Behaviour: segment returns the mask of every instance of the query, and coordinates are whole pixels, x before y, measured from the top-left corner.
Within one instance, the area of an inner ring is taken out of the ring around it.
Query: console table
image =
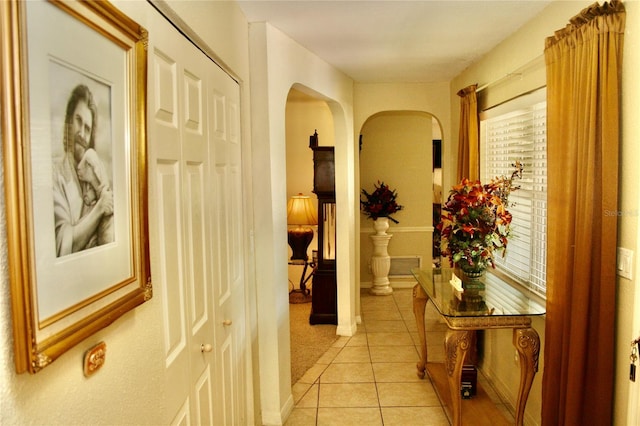
[[[540,342],[538,334],[531,326],[532,317],[545,314],[545,307],[520,290],[489,273],[483,278],[486,288],[478,292],[468,291],[459,292],[450,282],[454,270],[449,268],[415,269],[412,272],[418,282],[413,290],[413,308],[417,323],[421,349],[421,358],[417,365],[419,378],[424,378],[425,372],[429,373],[443,399],[449,400],[452,420],[454,426],[462,425],[463,405],[472,400],[462,401],[460,387],[463,363],[474,339],[475,330],[509,328],[513,329],[513,343],[519,355],[521,374],[515,417],[517,426],[523,425],[525,406],[538,365]],[[428,362],[424,319],[426,304],[430,299],[439,314],[445,321],[448,327],[445,339],[445,352],[444,375],[441,366]],[[494,425],[496,419],[489,419]],[[446,380],[441,379],[446,374]]]

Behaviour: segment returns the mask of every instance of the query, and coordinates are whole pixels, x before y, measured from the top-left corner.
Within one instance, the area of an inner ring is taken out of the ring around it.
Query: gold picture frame
[[[0,1],[0,19],[2,31],[0,76],[8,256],[13,316],[15,363],[17,372],[37,373],[71,348],[152,297],[149,257],[147,202],[146,85],[148,32],[106,1],[10,1]]]

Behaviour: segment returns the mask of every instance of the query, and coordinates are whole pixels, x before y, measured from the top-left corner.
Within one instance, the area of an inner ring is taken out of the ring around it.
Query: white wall
[[[482,100],[481,105],[485,107],[494,105],[517,95],[546,84],[543,54],[545,38],[553,35],[555,31],[564,27],[569,21],[592,1],[553,1],[543,12],[457,77],[451,82],[452,134],[456,135],[459,124],[459,99],[456,92],[460,89],[474,83],[481,85],[491,82],[497,82],[481,93]],[[637,118],[640,113],[638,97],[640,90],[636,76],[640,61],[640,2],[636,0],[624,1],[627,13],[623,58],[622,85],[622,119],[619,203],[621,214],[619,222],[619,246],[636,251],[636,276],[640,263],[638,259],[639,243],[637,222],[640,203],[637,190],[640,174],[637,164],[640,159],[640,125]],[[631,409],[638,397],[629,393],[630,388],[637,392],[638,383],[631,385],[628,379],[630,341],[640,334],[637,318],[634,326],[634,299],[638,300],[637,293],[638,278],[631,281],[618,278],[618,286],[616,348],[610,348],[616,352],[615,394],[602,397],[614,397],[614,425],[627,425]],[[511,333],[507,331],[492,331],[485,333],[485,347],[494,349],[485,354],[483,367],[489,370],[494,379],[511,398],[517,390],[517,366],[513,359],[514,351],[511,344]],[[535,380],[526,410],[527,421],[536,424],[540,422],[541,398],[541,384],[543,364],[541,359],[540,371]],[[445,143],[448,161],[455,163],[457,156],[457,135],[451,145]],[[533,325],[543,338],[544,320],[536,319]],[[504,78],[515,71],[523,73],[516,78]],[[456,173],[453,169],[444,173]]]
[[[354,177],[354,153],[352,105],[352,81],[343,74],[330,66],[275,28],[265,23],[250,24],[251,65],[252,71],[252,110],[254,137],[253,153],[254,165],[254,185],[256,220],[255,248],[256,252],[257,288],[260,353],[261,387],[270,388],[270,392],[261,392],[262,415],[264,424],[280,424],[294,407],[291,393],[288,300],[286,288],[281,284],[287,280],[286,193],[285,105],[290,89],[294,86],[317,98],[326,100],[333,115],[335,133],[336,191],[338,239],[337,250],[344,261],[337,261],[338,303],[338,334],[350,335],[356,330],[355,319],[354,273],[355,258],[353,221],[355,216]]]
[[[155,298],[126,314],[111,325],[82,342],[36,375],[15,375],[13,355],[12,326],[7,263],[5,221],[5,201],[3,196],[0,200],[0,312],[0,424],[95,424],[162,424],[164,420],[163,405],[165,384],[161,324],[162,320],[160,301]],[[248,81],[248,46],[247,23],[234,2],[191,2],[169,1],[217,55],[240,81]],[[147,2],[118,0],[113,3],[126,14],[144,27],[151,28],[150,22],[160,16]],[[106,363],[103,368],[89,379],[83,376],[83,352],[102,339],[107,343]],[[243,87],[243,143],[250,142],[248,124],[248,87]],[[4,183],[4,168],[0,166],[0,176]],[[150,33],[150,45],[154,43],[154,34]]]

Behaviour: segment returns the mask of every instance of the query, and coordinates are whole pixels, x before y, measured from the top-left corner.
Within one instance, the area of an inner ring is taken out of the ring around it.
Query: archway
[[[415,282],[409,270],[414,267],[430,267],[437,252],[434,246],[434,225],[437,220],[442,196],[442,131],[439,121],[430,113],[419,111],[383,111],[370,116],[364,123],[361,130],[360,175],[361,190],[373,191],[378,182],[383,182],[398,193],[397,201],[404,208],[392,216],[400,223],[392,223],[389,233],[393,234],[388,249],[391,260],[390,280],[392,288],[411,287]],[[370,287],[372,278],[370,263],[373,247],[369,237],[372,233],[372,221],[362,214],[360,224],[360,281],[362,289]]]
[[[313,152],[310,148],[310,136],[317,132],[319,146],[335,147],[334,136],[335,132],[332,113],[326,101],[298,90],[294,87],[290,90],[287,99],[285,118],[287,185],[287,199],[300,194],[309,197],[317,212],[318,204],[313,184],[314,174]],[[291,345],[291,384],[295,384],[308,369],[312,367],[315,363],[338,338],[335,324],[326,324],[310,325],[309,322],[313,282],[311,274],[316,263],[312,262],[311,266],[290,259],[288,267],[289,305]],[[312,260],[317,257],[318,237],[318,225],[313,225],[314,237],[307,250],[308,259]],[[289,224],[290,229],[296,226]],[[292,251],[289,247],[289,258]]]

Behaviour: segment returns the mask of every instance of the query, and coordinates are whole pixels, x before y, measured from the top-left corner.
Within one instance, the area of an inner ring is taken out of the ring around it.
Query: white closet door
[[[223,387],[223,398],[217,400],[221,417],[216,417],[217,424],[230,425],[238,425],[245,424],[246,403],[245,370],[247,351],[245,329],[244,291],[245,287],[244,266],[242,192],[242,178],[239,112],[239,88],[236,82],[231,79],[220,69],[212,69],[211,77],[213,90],[210,97],[210,132],[213,149],[211,154],[212,178],[214,185],[212,218],[213,226],[212,248],[214,269],[215,333],[218,340],[217,350],[219,373]]]
[[[213,62],[159,17],[154,29],[150,30],[149,75],[150,214],[152,263],[154,289],[163,306],[167,405],[166,410],[167,422],[172,424],[225,425],[243,424],[246,417],[245,336],[243,256],[243,228],[239,122],[239,86]]]

